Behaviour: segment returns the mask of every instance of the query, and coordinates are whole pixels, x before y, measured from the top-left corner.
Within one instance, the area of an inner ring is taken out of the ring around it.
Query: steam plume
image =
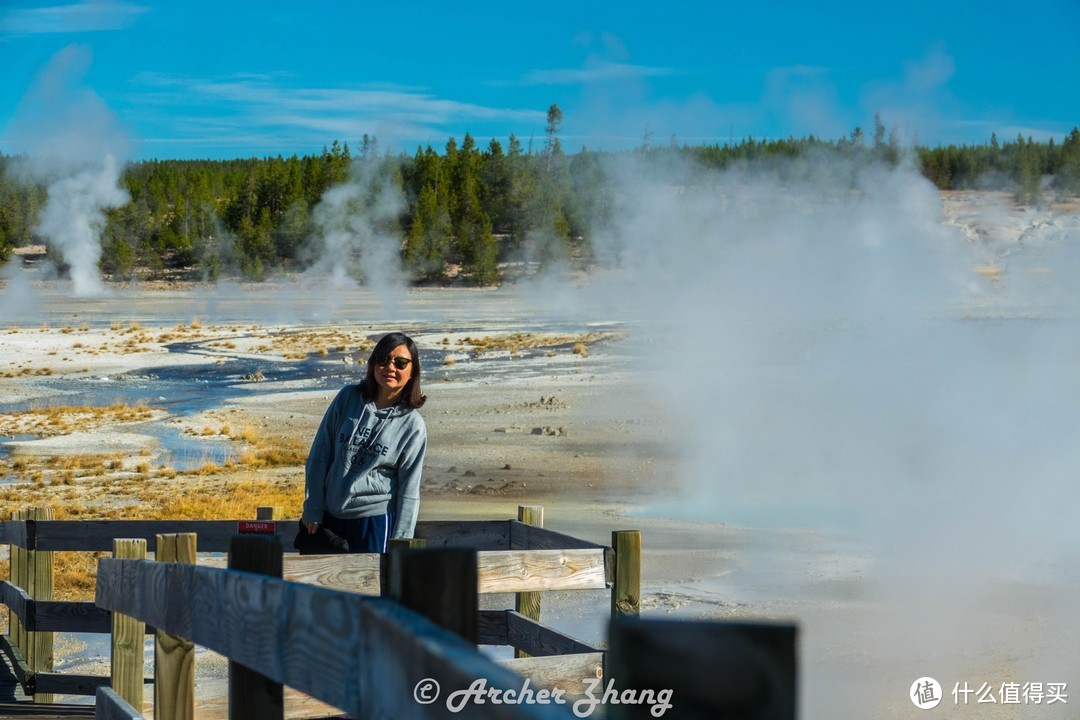
[[[593,283],[580,303],[631,320],[654,407],[662,409],[653,426],[671,449],[661,477],[677,500],[655,512],[751,527],[815,528],[854,538],[875,564],[871,581],[862,586],[872,607],[863,625],[848,619],[875,648],[852,673],[874,677],[842,677],[822,664],[821,650],[838,625],[804,617],[808,673],[824,683],[806,687],[810,717],[876,715],[868,706],[838,707],[844,683],[872,687],[877,703],[894,692],[900,698],[932,656],[943,683],[990,672],[968,666],[968,649],[1042,647],[988,680],[1041,680],[1074,644],[1080,629],[1068,613],[1054,618],[1053,631],[1019,639],[1008,627],[987,626],[987,617],[1004,616],[1001,589],[1020,583],[1052,583],[1080,557],[1071,514],[1080,500],[1073,474],[1080,461],[1073,430],[1080,425],[1075,359],[1080,353],[1080,333],[1069,319],[1079,307],[1075,284],[1080,226],[1075,217],[1034,228],[1005,252],[1005,278],[995,287],[972,271],[989,253],[943,222],[938,190],[910,169],[860,166],[823,158],[783,169],[798,178],[781,182],[768,172],[699,173],[690,168],[667,183],[642,184],[639,173],[613,168],[621,204],[618,224],[597,234],[599,254],[619,270]]]
[[[28,179],[47,184],[48,198],[35,230],[61,252],[69,266],[75,294],[79,296],[97,295],[102,291],[98,262],[101,255],[100,237],[105,224],[105,210],[125,204],[130,196],[118,185],[123,165],[129,153],[129,143],[115,116],[92,90],[82,85],[91,61],[90,51],[86,47],[70,46],[55,55],[37,77],[33,87],[21,103],[10,132],[14,145],[28,149],[29,159],[23,170]]]
[[[395,231],[397,220],[406,204],[396,184],[387,177],[391,166],[374,158],[363,158],[353,163],[350,181],[327,190],[313,212],[317,234],[308,250],[316,257],[307,274],[309,278],[330,277],[331,290],[353,287],[358,283],[366,284],[376,292],[384,304],[392,307],[404,292],[405,279],[399,260],[400,239]]]

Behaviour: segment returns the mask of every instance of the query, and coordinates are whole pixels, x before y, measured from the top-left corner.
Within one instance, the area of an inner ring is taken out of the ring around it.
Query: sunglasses
[[[392,362],[395,368],[399,370],[405,370],[409,365],[413,361],[409,358],[399,356],[397,357],[391,357],[387,355],[373,358],[373,362],[379,367],[385,367]]]

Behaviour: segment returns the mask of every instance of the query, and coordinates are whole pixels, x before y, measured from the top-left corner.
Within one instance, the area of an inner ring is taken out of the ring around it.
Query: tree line
[[[704,169],[771,168],[782,175],[796,173],[821,154],[890,165],[912,160],[926,177],[941,189],[979,189],[991,182],[1012,188],[1018,202],[1039,204],[1047,192],[1080,195],[1080,130],[1075,129],[1060,143],[1022,138],[1001,143],[995,135],[986,144],[904,148],[877,120],[871,138],[858,129],[839,141],[808,137],[693,146],[645,143],[632,151],[564,153],[559,141],[562,112],[552,104],[544,138],[536,149],[511,135],[505,146],[494,138],[481,148],[468,132],[460,141],[451,137],[439,152],[428,145],[409,155],[381,153],[376,138],[364,135],[355,154],[348,144],[336,141],[317,155],[220,160],[148,160],[129,164],[120,180],[131,201],[107,212],[102,238],[101,270],[116,279],[174,276],[213,280],[229,274],[259,281],[276,272],[302,270],[313,263],[321,250],[316,239],[325,228],[323,199],[329,189],[351,182],[364,186],[348,212],[366,212],[382,206],[380,233],[399,243],[401,261],[415,282],[461,281],[481,285],[499,281],[501,262],[515,260],[542,265],[560,262],[589,262],[589,231],[615,218],[621,198],[606,178],[606,168],[617,162],[656,182],[672,181],[687,164]],[[26,181],[13,169],[22,158],[0,155],[0,257],[6,257],[12,248],[46,240],[36,237],[34,227],[48,196],[45,185]]]

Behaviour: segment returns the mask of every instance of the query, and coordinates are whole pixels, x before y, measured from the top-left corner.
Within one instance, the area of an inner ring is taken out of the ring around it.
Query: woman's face
[[[378,385],[388,391],[390,395],[394,395],[402,390],[412,377],[414,362],[406,345],[402,344],[390,351],[388,358],[373,357],[371,361],[374,365],[374,376]],[[408,364],[403,367],[398,366],[408,360]],[[387,361],[383,365],[380,361]]]

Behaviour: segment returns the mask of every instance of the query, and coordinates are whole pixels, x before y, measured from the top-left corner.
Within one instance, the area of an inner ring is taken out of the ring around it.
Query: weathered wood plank
[[[366,692],[364,718],[415,718],[482,717],[489,720],[562,719],[573,717],[569,706],[547,705],[468,704],[453,716],[447,711],[446,700],[449,693],[469,688],[482,679],[488,688],[521,690],[523,679],[441,629],[396,603],[385,599],[372,599],[362,602],[361,623],[365,630],[365,645],[383,661],[362,663],[360,687]],[[438,702],[428,705],[417,704],[412,694],[423,679],[434,679],[442,690]]]
[[[27,688],[27,681],[32,675],[22,655],[13,639],[6,635],[0,635],[0,648],[8,658],[15,674],[16,678],[26,693],[32,694],[32,690]]]
[[[26,522],[27,510],[19,510],[12,513],[12,520],[17,522],[19,529],[23,531],[22,543],[11,547],[10,554],[10,580],[18,588],[26,589],[27,573],[26,561],[27,557],[26,545],[28,544],[26,533],[27,526]],[[9,632],[21,655],[25,656],[26,629],[24,628],[20,618],[14,616],[9,611]]]
[[[515,611],[526,617],[539,621],[541,617],[541,594],[537,592],[520,592],[515,595]],[[544,510],[542,506],[527,506],[523,505],[518,507],[518,521],[526,526],[543,527],[544,521]],[[522,648],[515,646],[515,658],[522,658],[528,655]]]
[[[103,676],[51,672],[36,674],[34,678],[35,686],[39,689],[55,694],[93,696],[98,687],[110,685],[111,680],[110,676]]]
[[[71,551],[110,551],[115,538],[146,539],[152,552],[156,535],[195,532],[199,537],[200,550],[204,552],[226,552],[231,537],[236,534],[238,520],[50,520],[37,523],[36,547],[31,549]],[[487,521],[418,521],[415,536],[427,540],[429,548],[462,547],[480,550],[503,550],[511,548],[511,535],[518,539],[516,546],[522,549],[585,549],[603,547],[594,543],[553,531],[536,528],[528,530],[512,525],[518,521],[491,520]],[[4,522],[4,542],[25,548],[29,541],[25,521],[13,520]],[[296,522],[287,519],[279,521],[277,534],[284,547],[290,548],[299,528]]]
[[[284,690],[282,684],[271,679],[243,664],[229,660],[229,716],[231,720],[284,720]],[[235,536],[231,543],[228,560],[229,569],[264,575],[275,578],[281,578],[283,569],[283,552],[281,544],[275,536]],[[265,628],[255,634],[269,635]]]
[[[518,528],[524,536],[525,549],[534,550],[563,549],[599,549],[605,546],[542,527],[534,527],[521,523],[522,528]]]
[[[285,520],[285,511],[283,506],[261,506],[256,508],[256,520],[261,521],[281,521]]]
[[[508,644],[525,651],[532,656],[545,656],[580,653],[596,653],[598,649],[513,611],[506,611],[506,619]]]
[[[154,679],[154,720],[192,720],[194,711],[195,667],[195,644],[182,637],[158,630],[155,634]],[[156,540],[156,561],[194,564],[196,557],[196,535],[192,533],[172,535],[159,535]],[[174,593],[184,593],[184,588],[170,587],[166,584],[166,591],[170,599]]]
[[[53,555],[51,551],[38,549],[28,551],[27,565],[28,576],[25,588],[34,601],[51,601],[53,593]],[[29,634],[27,645],[27,664],[34,673],[52,671],[54,664],[54,636],[52,632],[37,630]],[[29,511],[28,532],[31,537],[36,537],[36,527],[39,522],[52,520],[54,511],[50,508],[34,508]],[[39,692],[34,695],[34,703],[53,703],[53,694]]]
[[[107,686],[97,688],[95,700],[95,720],[142,720],[143,716],[122,697],[117,693]]]
[[[569,696],[583,696],[588,688],[585,681],[591,679],[599,679],[603,678],[604,653],[597,651],[584,653],[542,657],[517,658],[501,660],[500,664],[531,680],[534,686],[563,689]],[[594,689],[596,695],[602,695]]]
[[[382,555],[372,553],[359,554],[305,555],[288,554],[283,557],[283,576],[286,580],[324,586],[330,588],[367,595],[379,595],[384,572]],[[227,559],[221,557],[199,557],[197,561],[198,566],[225,568]]]
[[[51,601],[47,602],[33,601],[33,610],[30,616],[34,625],[33,629],[55,632],[69,632],[107,634],[112,632],[111,613],[98,607],[91,601]]]
[[[504,550],[509,548],[509,528],[505,519],[496,521],[418,521],[414,537],[426,539],[428,549],[447,548],[469,548],[477,550]]]
[[[484,593],[563,590],[603,589],[607,587],[607,581],[603,548],[592,549],[560,550],[482,551],[478,553],[479,592]]]
[[[672,717],[700,720],[737,717],[753,720],[784,720],[796,717],[796,628],[792,625],[721,622],[687,622],[616,617],[611,623],[608,659],[608,676],[619,690],[654,691],[671,691]],[[648,705],[611,705],[610,716],[613,720],[650,717]]]
[[[483,593],[577,589],[603,589],[607,587],[606,559],[602,548],[585,550],[501,551],[478,551],[478,590]],[[369,595],[379,595],[382,556],[375,554],[333,555],[286,555],[284,559],[284,576],[287,580],[307,583]],[[207,567],[225,567],[225,559],[218,557],[199,557],[196,564]]]
[[[437,680],[443,688],[468,688],[475,679],[486,678],[490,687],[518,689],[522,680],[486,657],[465,641],[395,602],[254,575],[201,567],[106,559],[99,560],[97,603],[115,612],[139,613],[146,621],[224,655],[282,683],[360,717],[384,716],[398,718],[446,718],[446,707],[440,703],[430,706],[418,705],[413,698],[414,687],[425,677]],[[139,601],[135,586],[152,587],[159,584],[151,575],[176,575],[176,580],[190,586],[192,611],[181,616]],[[490,706],[492,719],[570,718],[567,708],[536,706]],[[245,641],[245,635],[260,635],[266,643]],[[129,568],[129,582],[124,586],[124,568]],[[361,662],[364,658],[379,657],[379,662]]]
[[[35,602],[25,590],[10,581],[6,580],[0,583],[0,601],[7,606],[11,614],[17,617],[20,624],[24,627],[30,625],[33,630],[34,616],[33,610]],[[15,569],[12,564],[12,572],[14,576]]]
[[[503,646],[509,645],[508,638],[508,631],[506,615],[510,610],[479,610],[477,644]]]
[[[27,538],[27,529],[25,519],[22,515],[22,511],[12,511],[10,520],[5,521],[5,538],[4,542],[13,546],[25,549],[28,543]]]
[[[611,599],[611,616],[636,616],[640,615],[641,559],[641,531],[612,531],[612,546],[615,552],[615,582],[612,588]]]
[[[199,547],[201,552],[227,552],[231,538],[237,533],[237,520],[55,520],[37,522],[37,549],[75,551],[111,551],[114,538],[142,539],[147,541],[149,551],[154,551],[154,545],[157,534],[197,533],[199,540]],[[298,527],[297,523],[284,521],[278,525],[278,536],[285,547],[291,547]]]
[[[195,703],[195,717],[199,720],[229,720],[228,709],[228,693],[227,680],[207,678],[200,680]],[[343,715],[344,711],[326,703],[320,701],[292,688],[284,687],[284,715],[291,720],[298,720],[308,718],[322,720]]]
[[[133,707],[142,709],[144,696],[144,649],[145,627],[144,622],[131,614],[113,613],[112,620],[111,672],[111,685],[114,691]],[[129,559],[138,559],[145,558],[148,543],[143,539],[115,539],[113,553],[114,558]]]

